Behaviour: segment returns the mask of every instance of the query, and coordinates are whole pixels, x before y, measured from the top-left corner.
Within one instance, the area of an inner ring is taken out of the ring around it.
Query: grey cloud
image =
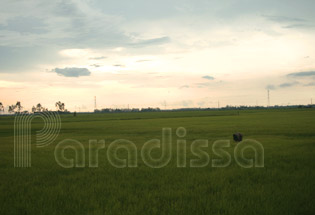
[[[206,75],[206,76],[201,77],[204,79],[210,80],[214,80],[214,77]]]
[[[56,62],[63,57],[59,55],[59,51],[63,49],[82,48],[103,48],[123,46],[127,43],[133,41],[118,28],[119,18],[99,13],[93,13],[91,8],[86,9],[86,11],[79,10],[74,4],[62,3],[56,6],[64,8],[58,12],[65,14],[68,13],[68,16],[56,16],[55,12],[55,2],[50,2],[44,3],[40,1],[30,1],[30,5],[22,3],[17,5],[12,1],[6,1],[1,6],[0,11],[2,14],[3,8],[10,8],[12,14],[6,13],[1,17],[0,34],[0,72],[11,72],[26,71],[30,68],[35,68],[37,65],[46,63],[51,64]],[[20,16],[23,7],[33,7],[32,15]],[[105,56],[95,57],[95,60],[105,59]],[[77,11],[85,15],[79,16]],[[34,18],[35,16],[40,18]]]
[[[275,86],[276,85],[267,85],[266,88],[268,90],[275,90],[279,88],[286,88],[295,86],[299,85],[299,82],[287,82],[283,83],[279,85]]]
[[[211,86],[212,84],[213,83],[206,82],[204,83],[198,83],[195,85],[199,88],[202,88]]]
[[[56,48],[40,47],[36,46],[26,47],[12,47],[0,46],[0,73],[17,72],[22,72],[34,67],[34,65],[49,63],[54,63],[60,61],[61,57],[57,52]]]
[[[104,56],[99,56],[101,57],[91,57],[88,59],[93,60],[100,60],[108,58]]]
[[[55,14],[59,16],[63,16],[67,17],[72,16],[76,17],[80,16],[84,16],[84,14],[73,2],[69,1],[59,1],[55,6],[54,10]]]
[[[314,22],[315,17],[313,11],[315,1],[289,1],[285,4],[281,1],[267,0],[263,1],[245,0],[233,1],[229,0],[224,3],[220,0],[206,1],[195,1],[191,0],[183,1],[176,0],[171,2],[166,0],[151,2],[146,0],[124,1],[105,1],[101,0],[85,1],[53,1],[28,0],[30,1],[3,1],[0,8],[1,18],[0,34],[1,36],[0,45],[8,47],[27,46],[36,46],[40,48],[50,48],[50,54],[57,55],[61,49],[82,48],[109,48],[118,47],[141,48],[173,42],[173,38],[167,36],[145,40],[136,40],[130,35],[135,32],[129,32],[119,26],[127,26],[129,30],[139,21],[154,19],[159,20],[164,20],[170,17],[177,21],[182,22],[184,26],[188,24],[184,18],[190,18],[192,25],[201,18],[207,22],[211,20],[223,20],[224,25],[226,20],[234,20],[238,17],[246,17],[255,14],[280,14],[281,16],[267,15],[266,19],[277,21],[288,27],[301,27]],[[18,51],[17,57],[0,59],[1,71],[8,66],[13,70],[23,68],[23,65],[34,66],[48,61],[39,55],[35,49],[37,58],[33,57],[33,51],[31,47],[28,53]],[[136,32],[140,35],[148,29],[143,29],[142,32]],[[52,61],[56,59],[55,55]]]
[[[112,66],[119,67],[125,67],[125,65],[121,64],[116,64]]]
[[[267,85],[266,88],[268,90],[275,90],[276,88],[276,86],[274,85]]]
[[[271,0],[266,0],[262,1],[258,0],[244,0],[232,1],[233,0],[225,2],[228,3],[222,6],[222,1],[214,1],[215,3],[221,2],[221,8],[218,8],[221,16],[226,19],[227,18],[235,18],[246,15],[262,14],[268,17],[271,19],[279,21],[287,20],[298,20],[302,19],[313,20],[314,18],[313,9],[315,5],[314,1],[307,0],[295,1],[281,0],[277,1]]]
[[[304,22],[307,20],[303,19],[294,17],[278,16],[264,15],[262,16],[269,20],[276,22],[286,23],[291,22]]]
[[[16,46],[21,43],[23,47],[26,44],[35,44],[38,46],[50,46],[66,48],[101,48],[123,46],[133,41],[118,27],[121,22],[121,17],[113,15],[100,14],[97,9],[91,7],[91,5],[84,3],[66,1],[50,2],[45,3],[38,1],[30,1],[33,5],[34,9],[30,18],[29,16],[23,17],[18,15],[22,12],[18,10],[13,10],[12,14],[6,15],[0,18],[8,25],[0,25],[0,32],[5,38],[0,44],[8,46]],[[39,35],[15,35],[13,40],[9,30],[24,33],[42,33]],[[3,8],[10,8],[17,5],[15,5],[9,1],[3,4]],[[84,6],[79,7],[82,3]],[[33,16],[39,18],[32,18]]]
[[[314,16],[312,17],[307,17],[307,19],[294,17],[288,16],[263,16],[266,18],[272,21],[284,24],[287,24],[281,27],[291,29],[314,29],[315,27],[314,22],[313,22],[315,18]],[[299,14],[300,16],[304,16],[306,14]],[[304,9],[305,11],[305,8]]]
[[[70,68],[66,67],[68,68],[59,69],[61,68],[56,68],[52,70],[54,72],[58,74],[59,75],[66,77],[75,77],[86,76],[90,76],[91,72],[88,69],[84,68],[78,68],[74,67]]]
[[[300,18],[293,17],[279,16],[262,16],[269,20],[280,23],[287,24],[287,25],[281,27],[289,29],[296,28],[302,28],[306,29],[309,28],[313,28],[315,27],[314,25],[309,23],[308,20]]]
[[[93,64],[89,66],[97,67],[99,67],[101,66],[97,64]]]
[[[315,71],[304,71],[306,72],[301,72],[291,73],[286,76],[290,77],[306,77],[315,76]]]
[[[290,82],[286,83],[283,83],[278,86],[281,88],[285,88],[295,86],[299,84],[298,82]]]
[[[315,86],[315,82],[310,82],[310,83],[303,85],[306,86]]]
[[[129,44],[132,47],[143,47],[155,45],[158,45],[170,42],[170,38],[166,36],[165,37],[153,38],[154,39],[141,40],[141,41]]]
[[[48,32],[47,27],[44,23],[42,19],[37,18],[33,17],[26,17],[18,16],[7,20],[7,21],[6,25],[0,25],[0,30],[5,30],[18,32],[24,34],[28,33],[37,34],[42,34]]]
[[[283,26],[283,28],[289,28],[287,29],[296,28],[315,28],[315,26],[314,25],[304,24],[293,24],[291,25]]]
[[[100,8],[104,13],[115,14],[120,14],[129,20],[131,19],[138,20],[145,19],[147,20],[172,17],[176,16],[187,17],[191,17],[195,15],[201,16],[205,18],[213,18],[213,16],[217,16],[221,20],[229,20],[249,14],[249,15],[256,14],[266,14],[270,16],[269,18],[281,20],[281,17],[302,17],[307,16],[314,17],[313,9],[315,5],[314,1],[310,0],[291,1],[285,0],[281,0],[277,1],[273,0],[228,0],[224,1],[220,0],[199,0],[201,1],[189,0],[182,1],[178,0],[170,1],[165,0],[155,1],[140,0],[130,1],[111,1],[95,0],[93,2],[96,8]]]
[[[94,3],[95,7],[98,8],[103,12],[109,14],[120,14],[129,20],[132,19],[139,19],[144,18],[148,20],[153,19],[164,17],[164,18],[173,15],[177,12],[174,6],[179,3],[175,1],[169,1],[165,0],[155,1],[140,0],[130,1],[111,1],[95,0]]]

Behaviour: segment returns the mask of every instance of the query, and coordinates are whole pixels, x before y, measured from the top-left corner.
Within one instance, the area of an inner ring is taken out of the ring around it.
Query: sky
[[[26,110],[39,103],[48,108],[54,110],[56,101],[63,101],[69,111],[94,111],[94,97],[96,96],[97,108],[137,108],[149,107],[172,108],[213,107],[231,105],[268,105],[267,91],[270,90],[270,105],[310,104],[315,95],[315,1],[311,0],[173,0],[132,0],[79,0],[75,1],[17,0],[0,0],[0,102],[7,106],[20,101]]]

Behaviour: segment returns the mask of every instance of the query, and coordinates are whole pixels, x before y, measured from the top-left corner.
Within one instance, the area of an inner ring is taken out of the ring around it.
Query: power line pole
[[[94,109],[96,110],[97,109],[96,100],[96,96],[94,96]]]
[[[220,103],[218,99],[218,110],[220,107]]]

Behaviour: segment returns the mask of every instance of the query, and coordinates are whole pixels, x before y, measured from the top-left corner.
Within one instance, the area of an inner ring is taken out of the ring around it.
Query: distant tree
[[[15,105],[10,105],[8,111],[10,113],[14,113],[15,111]]]
[[[32,107],[32,111],[33,113],[38,112],[44,112],[48,111],[48,109],[44,107],[39,103],[37,105]]]
[[[41,112],[43,108],[41,104],[39,102],[36,106],[35,110],[37,111],[35,112]]]
[[[58,111],[63,112],[65,111],[65,104],[59,101],[57,102],[56,102],[55,106],[56,106]]]
[[[160,108],[153,108],[149,107],[147,108],[143,108],[142,107],[141,112],[153,112],[160,111]]]
[[[20,113],[23,108],[23,106],[22,106],[20,101],[17,101],[16,105],[12,105],[8,107],[10,108],[8,109],[9,113],[14,113],[15,112]]]
[[[0,112],[4,112],[4,107],[1,101],[0,103]]]
[[[15,107],[17,111],[17,112],[21,112],[21,111],[23,108],[23,106],[21,106],[21,102],[19,101],[18,100],[15,106]]]

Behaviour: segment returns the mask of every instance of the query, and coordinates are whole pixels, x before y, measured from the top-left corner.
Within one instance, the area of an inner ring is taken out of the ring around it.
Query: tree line
[[[17,101],[16,104],[11,104],[13,105],[8,106],[8,112],[11,113],[29,113],[29,111],[23,111],[23,106],[22,106],[20,101]],[[53,110],[48,110],[48,108],[46,108],[39,103],[31,108],[31,113],[35,113],[44,112],[52,111]],[[59,101],[55,103],[56,111],[61,112],[68,112],[67,108],[66,110],[65,108],[65,104],[60,101]],[[0,112],[4,112],[4,106],[2,102],[0,102]]]
[[[118,109],[120,108],[113,109],[111,108],[97,109],[94,110],[94,113],[114,113],[131,112],[156,112],[161,111],[159,107],[155,108],[147,107],[149,108],[145,108],[139,109],[140,108],[124,109]]]

